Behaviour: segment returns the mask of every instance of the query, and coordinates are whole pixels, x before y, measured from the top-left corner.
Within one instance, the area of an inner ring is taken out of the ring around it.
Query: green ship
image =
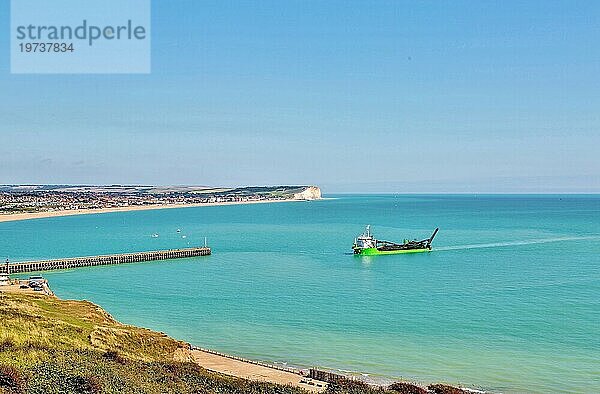
[[[370,225],[367,225],[365,232],[356,238],[353,247],[354,254],[366,256],[391,254],[414,253],[427,252],[431,251],[431,244],[439,229],[440,228],[436,228],[430,238],[421,241],[413,240],[405,240],[401,244],[388,241],[378,240],[373,237],[370,231]]]

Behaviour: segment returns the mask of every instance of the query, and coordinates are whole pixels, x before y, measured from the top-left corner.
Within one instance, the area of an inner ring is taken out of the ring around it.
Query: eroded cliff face
[[[309,186],[301,192],[297,193],[294,194],[294,199],[297,200],[312,200],[321,199],[321,191],[319,187],[313,186]]]

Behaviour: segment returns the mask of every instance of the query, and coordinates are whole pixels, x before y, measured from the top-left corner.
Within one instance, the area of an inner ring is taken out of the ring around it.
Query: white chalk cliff
[[[314,200],[321,199],[321,191],[319,187],[314,186],[310,186],[306,188],[301,192],[297,193],[294,194],[294,199],[297,200]]]

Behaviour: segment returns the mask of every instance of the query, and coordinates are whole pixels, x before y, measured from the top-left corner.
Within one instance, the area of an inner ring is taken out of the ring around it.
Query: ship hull
[[[380,250],[376,248],[366,248],[354,253],[357,255],[365,256],[382,255],[399,254],[416,253],[420,253],[432,251],[428,248],[412,249],[387,250]]]

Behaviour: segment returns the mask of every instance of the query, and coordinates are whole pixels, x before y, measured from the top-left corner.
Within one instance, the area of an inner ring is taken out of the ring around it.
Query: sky
[[[9,1],[0,0],[0,184],[182,184],[224,186],[249,185],[316,184],[326,193],[415,192],[600,192],[600,1],[238,1],[157,0],[152,2],[152,72],[148,74],[55,75],[10,73]]]

